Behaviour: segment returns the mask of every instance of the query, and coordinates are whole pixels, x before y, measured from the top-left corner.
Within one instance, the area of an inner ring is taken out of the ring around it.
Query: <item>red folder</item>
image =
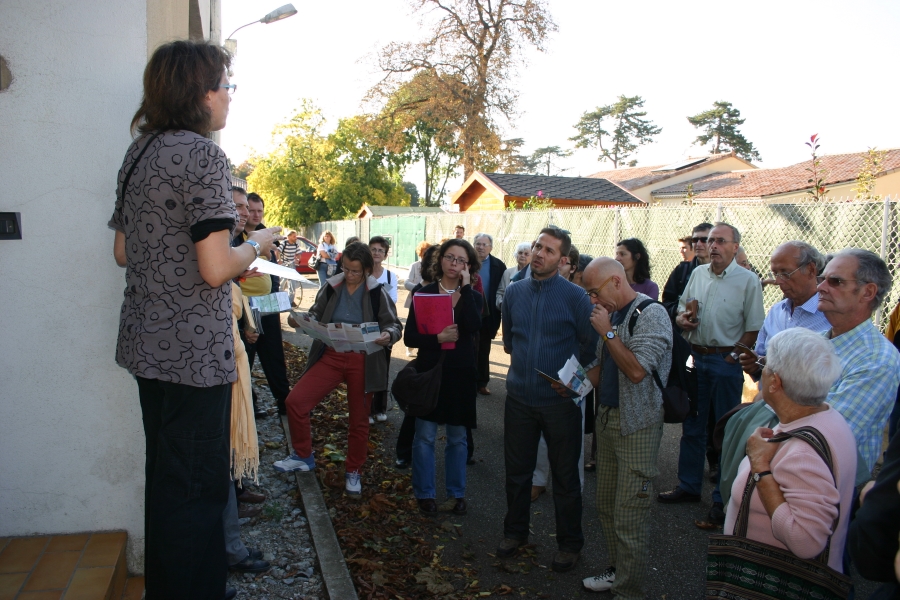
[[[413,296],[413,300],[418,332],[424,334],[437,335],[454,322],[453,317],[452,295],[446,294],[422,294],[418,293]],[[445,342],[441,344],[441,349],[455,349],[455,342]]]

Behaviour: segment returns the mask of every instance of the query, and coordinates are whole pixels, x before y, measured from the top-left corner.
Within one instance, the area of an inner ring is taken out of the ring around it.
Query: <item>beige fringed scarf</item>
[[[231,423],[232,473],[234,480],[239,481],[243,477],[253,478],[254,483],[258,483],[257,474],[259,463],[259,454],[257,434],[252,404],[250,366],[244,345],[239,335],[238,321],[242,312],[242,293],[239,286],[232,282],[233,328],[237,380],[232,384]]]

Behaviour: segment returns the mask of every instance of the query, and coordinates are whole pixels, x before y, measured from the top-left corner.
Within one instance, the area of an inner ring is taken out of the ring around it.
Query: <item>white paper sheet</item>
[[[264,260],[258,258],[253,261],[249,267],[250,269],[257,268],[259,272],[277,276],[282,278],[299,281],[306,278],[294,269]]]

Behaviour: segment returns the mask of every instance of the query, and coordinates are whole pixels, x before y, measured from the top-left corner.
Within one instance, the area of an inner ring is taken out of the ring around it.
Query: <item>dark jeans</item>
[[[260,335],[255,343],[249,344],[243,336],[250,366],[252,367],[257,353],[272,394],[276,400],[280,415],[285,413],[285,400],[290,392],[290,385],[287,378],[282,336],[280,316],[278,313],[263,315],[260,319],[264,333]],[[254,393],[254,409],[256,409],[256,397]]]
[[[492,346],[491,327],[485,320],[476,338],[476,366],[477,370],[476,381],[479,388],[488,386],[490,378],[490,355]]]
[[[230,384],[202,388],[137,377],[146,442],[145,523],[145,571],[147,600],[196,599],[221,600],[224,594],[227,572],[223,518],[231,484],[229,470]]]
[[[678,471],[679,487],[690,494],[701,494],[703,486],[704,457],[706,450],[708,422],[711,411],[716,423],[726,413],[741,402],[743,379],[743,373],[739,364],[725,362],[723,354],[704,355],[693,353],[694,362],[698,380],[698,415],[687,417],[682,426]],[[714,493],[713,502],[721,502],[721,495]]]
[[[556,526],[556,537],[560,552],[580,552],[584,542],[582,527],[582,494],[578,465],[582,449],[582,413],[579,407],[569,400],[547,407],[531,407],[507,396],[505,405],[504,424],[505,433],[504,438],[506,477],[506,490],[508,511],[504,521],[504,537],[526,542],[529,534],[532,477],[536,464],[539,439],[543,432],[548,449],[548,455],[552,476]]]

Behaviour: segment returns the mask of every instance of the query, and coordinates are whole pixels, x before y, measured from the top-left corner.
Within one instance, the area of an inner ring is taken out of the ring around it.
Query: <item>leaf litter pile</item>
[[[311,414],[312,442],[317,464],[316,472],[341,548],[360,598],[370,599],[385,598],[408,600],[436,598],[450,600],[516,595],[522,593],[506,585],[499,585],[490,590],[481,590],[475,566],[452,567],[443,564],[441,554],[445,546],[436,543],[444,540],[455,541],[465,536],[463,520],[446,511],[436,518],[427,518],[419,512],[411,484],[411,470],[402,472],[393,467],[393,449],[386,447],[385,427],[370,426],[367,460],[362,471],[362,498],[351,498],[344,494],[344,471],[348,426],[348,411],[345,385],[341,385],[318,405]],[[307,353],[285,341],[284,346],[289,381],[297,381],[306,363]]]

